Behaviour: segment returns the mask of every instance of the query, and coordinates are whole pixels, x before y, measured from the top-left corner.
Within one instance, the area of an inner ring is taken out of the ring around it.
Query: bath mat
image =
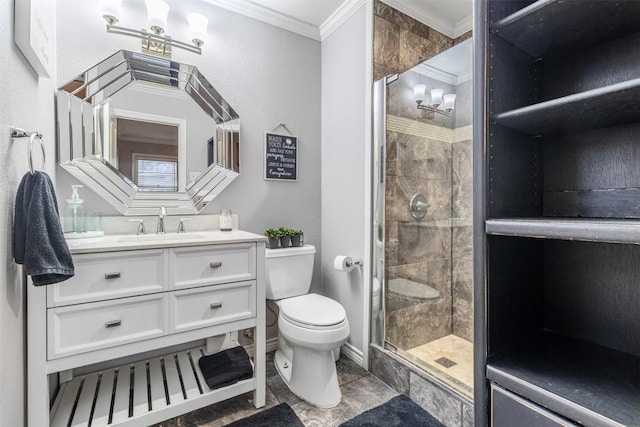
[[[446,427],[405,395],[401,395],[393,398],[383,404],[363,413],[348,421],[340,425],[340,427],[404,427],[408,426],[415,427]]]
[[[246,418],[233,422],[226,427],[304,427],[304,425],[297,416],[289,405],[285,403],[282,403]]]

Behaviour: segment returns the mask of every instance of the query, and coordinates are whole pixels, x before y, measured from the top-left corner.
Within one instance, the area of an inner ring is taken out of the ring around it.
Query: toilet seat
[[[280,302],[280,314],[284,319],[293,324],[308,329],[328,329],[341,326],[346,322],[346,312],[343,306],[336,301],[320,295],[312,293],[282,300]]]

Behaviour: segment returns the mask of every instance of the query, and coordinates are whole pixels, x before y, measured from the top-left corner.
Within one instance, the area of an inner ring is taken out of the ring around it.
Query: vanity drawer
[[[168,330],[168,322],[167,315],[168,311],[166,294],[153,294],[144,296],[124,298],[111,301],[81,304],[71,306],[48,309],[48,354],[50,359],[71,355],[161,336]]]
[[[170,304],[172,316],[171,327],[171,332],[179,332],[254,317],[256,313],[256,281],[251,281],[242,282],[183,290],[170,293]]]
[[[171,267],[173,282],[176,289],[180,289],[221,283],[245,281],[255,279],[256,275],[256,247],[254,243],[241,244],[218,245],[178,248],[172,250],[173,256]]]
[[[75,276],[64,282],[47,287],[47,307],[56,307],[87,302],[160,292],[168,289],[168,257],[165,250],[161,249],[147,250],[85,254],[74,255]]]

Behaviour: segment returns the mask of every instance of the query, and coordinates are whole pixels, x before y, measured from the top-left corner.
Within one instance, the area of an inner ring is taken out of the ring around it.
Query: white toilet
[[[278,372],[291,391],[304,400],[319,407],[329,408],[337,405],[342,398],[338,382],[335,362],[339,353],[340,346],[346,342],[350,331],[345,310],[339,303],[329,298],[316,294],[307,294],[310,288],[314,263],[315,247],[311,245],[300,247],[277,249],[266,249],[266,275],[267,279],[266,294],[267,299],[275,301],[279,308],[278,328],[279,332],[278,348],[275,355],[275,364]]]

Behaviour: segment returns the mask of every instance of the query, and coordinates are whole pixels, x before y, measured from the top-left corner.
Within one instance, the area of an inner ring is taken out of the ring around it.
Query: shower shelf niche
[[[429,285],[402,278],[395,278],[388,281],[388,290],[391,295],[403,298],[418,300],[432,300],[440,298],[440,293],[435,289]]]

